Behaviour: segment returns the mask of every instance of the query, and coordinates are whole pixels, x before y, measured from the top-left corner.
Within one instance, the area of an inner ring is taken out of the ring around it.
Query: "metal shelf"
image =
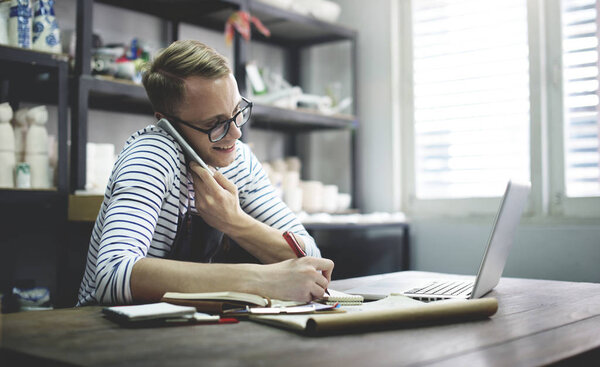
[[[53,71],[65,65],[68,59],[67,55],[42,52],[2,45],[0,45],[0,80],[6,81],[7,85],[6,91],[7,95],[3,95],[1,99],[7,99],[12,103],[21,102],[25,102],[49,104],[58,104],[58,95],[56,92],[57,75]]]
[[[299,46],[305,46],[328,42],[354,39],[356,35],[355,31],[339,25],[322,21],[315,18],[269,5],[259,1],[249,0],[229,0],[225,1],[209,0],[205,1],[189,0],[170,1],[166,0],[95,0],[97,2],[141,12],[156,16],[170,21],[187,23],[223,32],[225,23],[230,15],[235,11],[246,8],[252,15],[257,17],[271,31],[271,37],[266,38],[253,29],[252,35],[253,39],[268,43],[278,44],[288,46],[292,44]]]
[[[119,112],[135,113],[153,115],[153,109],[148,99],[144,87],[125,81],[102,79],[95,76],[84,75],[79,78],[80,87],[89,92],[89,108]]]
[[[58,131],[57,135],[58,145],[58,164],[57,168],[58,186],[57,192],[66,193],[68,182],[67,172],[68,102],[68,55],[43,52],[7,46],[0,46],[0,79],[1,85],[0,102],[8,101],[14,109],[18,108],[20,102],[26,101],[35,103],[56,104],[58,113]],[[44,198],[46,194],[37,194],[33,191],[24,190],[25,195],[19,190],[1,190],[0,198],[2,203],[13,203],[40,195]]]
[[[1,45],[0,48],[0,62],[3,64],[9,63],[22,64],[27,64],[31,66],[38,66],[54,68],[59,66],[62,63],[68,61],[68,56],[64,54],[49,53]]]
[[[223,31],[224,22],[232,12],[240,9],[244,0],[205,0],[201,1],[195,0],[94,0],[96,2],[127,9],[148,14],[170,21],[187,23],[215,30]]]
[[[294,110],[275,107],[267,105],[254,104],[251,126],[257,128],[284,130],[344,129],[353,129],[357,127],[357,121],[354,116],[344,115],[324,115],[315,111],[298,109]],[[81,76],[80,79],[83,86],[89,90],[90,107],[104,110],[134,112],[152,114],[152,108],[143,87],[126,81],[108,80],[90,76]]]
[[[126,81],[120,81],[117,79],[111,80],[85,75],[81,76],[81,80],[85,82],[90,91],[95,93],[109,95],[117,98],[122,97],[134,98],[138,99],[147,100],[146,92],[142,86]]]
[[[327,129],[353,129],[357,127],[358,123],[354,116],[340,115],[324,115],[315,111],[299,109],[295,110],[280,108],[267,105],[255,104],[253,108],[252,115],[251,127],[284,130],[304,130]]]
[[[295,12],[271,6],[259,1],[249,1],[249,12],[261,20],[261,22],[271,31],[271,37],[267,38],[263,37],[260,33],[254,32],[253,37],[265,42],[281,44],[287,46],[291,43],[301,46],[306,46],[329,42],[348,40],[352,40],[356,38],[357,32],[351,29],[332,23],[325,22],[312,17],[303,15]]]

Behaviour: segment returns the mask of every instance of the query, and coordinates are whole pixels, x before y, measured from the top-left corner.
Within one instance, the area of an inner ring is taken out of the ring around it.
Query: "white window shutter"
[[[527,30],[527,5],[525,0],[413,0],[413,45],[416,196],[420,199],[488,197],[501,196],[508,179],[528,180],[530,176],[529,142],[530,116],[529,89],[529,66]]]
[[[562,0],[563,62],[564,109],[565,113],[564,135],[565,147],[565,179],[566,193],[568,197],[600,196],[600,164],[598,110],[599,106],[598,39],[598,3],[594,0]]]

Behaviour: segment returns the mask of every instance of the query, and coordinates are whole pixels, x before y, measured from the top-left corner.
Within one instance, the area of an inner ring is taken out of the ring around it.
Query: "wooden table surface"
[[[308,337],[289,331],[247,321],[236,324],[202,325],[134,329],[123,328],[103,317],[99,306],[8,314],[1,315],[0,365],[20,364],[27,362],[61,365],[65,364],[97,366],[194,366],[400,366],[404,365],[471,366],[481,365],[516,366],[546,365],[582,354],[587,360],[598,358],[600,349],[600,284],[502,278],[499,285],[487,296],[498,298],[499,311],[491,319],[465,323],[411,328],[327,337]],[[418,272],[400,272],[388,274],[335,281],[330,288],[341,290],[386,278],[401,282],[414,277],[435,274]]]

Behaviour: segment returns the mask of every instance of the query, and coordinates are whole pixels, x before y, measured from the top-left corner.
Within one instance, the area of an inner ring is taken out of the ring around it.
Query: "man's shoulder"
[[[117,168],[122,167],[129,166],[128,162],[132,162],[133,159],[137,160],[150,168],[152,167],[159,170],[168,171],[177,176],[183,164],[185,167],[185,161],[181,149],[167,133],[154,125],[150,125],[133,133],[126,142],[124,147],[120,153],[116,163]]]
[[[144,128],[137,131],[128,138],[125,144],[124,151],[131,149],[133,150],[151,147],[163,150],[170,155],[176,157],[179,155],[179,151],[178,146],[172,137],[166,133],[166,132],[154,125],[149,125]]]
[[[154,125],[149,125],[133,133],[127,140],[127,144],[133,143],[142,139],[151,139],[153,138],[159,141],[171,142],[174,143],[174,141],[165,131],[158,127]]]

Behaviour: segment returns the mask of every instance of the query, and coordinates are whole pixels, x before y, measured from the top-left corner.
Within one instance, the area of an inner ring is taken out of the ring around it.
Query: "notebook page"
[[[332,289],[328,289],[330,295],[325,294],[322,299],[324,301],[328,304],[332,304],[339,303],[342,305],[358,305],[362,304],[364,300],[363,296],[359,295],[353,295]]]

